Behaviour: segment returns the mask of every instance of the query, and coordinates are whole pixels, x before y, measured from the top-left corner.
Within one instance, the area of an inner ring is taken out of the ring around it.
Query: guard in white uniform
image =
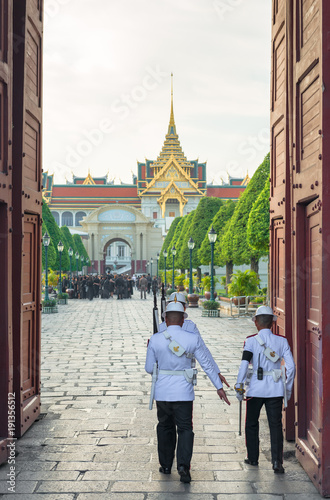
[[[259,417],[262,406],[265,405],[270,430],[271,446],[271,452],[274,473],[284,473],[283,460],[282,403],[286,405],[291,396],[295,372],[295,366],[292,354],[287,339],[273,334],[270,328],[277,319],[270,307],[262,306],[257,309],[255,316],[252,318],[255,323],[258,333],[247,338],[245,342],[242,359],[235,387],[237,397],[241,402],[244,392],[243,386],[246,382],[247,388],[246,394],[247,398],[245,432],[246,436],[247,456],[246,463],[257,466],[259,455]],[[252,367],[248,369],[251,362]]]
[[[191,334],[182,328],[184,316],[187,316],[182,305],[178,302],[171,302],[166,309],[166,331],[153,335],[150,340],[148,345],[145,369],[150,374],[157,372],[154,390],[154,397],[156,401],[158,422],[157,428],[158,448],[160,467],[159,471],[165,474],[170,474],[174,458],[177,437],[178,433],[177,454],[177,467],[180,477],[180,481],[187,483],[191,482],[190,465],[193,449],[193,442],[194,436],[192,424],[192,409],[194,397],[194,389],[193,384],[196,371],[191,365],[192,358],[196,358],[216,388],[218,396],[228,404],[230,404],[224,391],[218,375],[211,364],[201,344],[200,336]]]
[[[219,377],[223,385],[225,383],[227,387],[230,387],[224,376],[220,372],[220,370],[211,353],[207,347],[199,331],[197,325],[193,321],[188,319],[184,319],[184,322],[182,326],[183,329],[188,332],[199,336],[201,340],[201,346],[204,350],[205,354],[208,358],[210,362],[213,366]],[[183,306],[186,311],[186,298],[184,294],[179,292],[174,292],[170,295],[168,303],[175,302],[173,301],[180,302]],[[159,326],[159,332],[164,332],[167,328],[164,320]]]

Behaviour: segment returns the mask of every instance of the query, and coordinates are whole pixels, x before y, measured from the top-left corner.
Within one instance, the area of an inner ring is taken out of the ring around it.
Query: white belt
[[[178,370],[174,371],[170,370],[164,370],[160,369],[158,373],[160,374],[167,375],[179,375],[184,376],[185,374],[184,370]]]
[[[192,384],[195,385],[197,384],[197,369],[193,368],[189,368],[191,369],[179,370],[164,370],[160,369],[158,374],[169,375],[173,375],[184,376],[187,382]]]
[[[282,374],[282,373],[281,369],[274,369],[271,371],[263,371],[263,375],[266,376],[272,376],[274,381],[277,382],[281,378]],[[257,371],[254,371],[254,374],[257,374]]]

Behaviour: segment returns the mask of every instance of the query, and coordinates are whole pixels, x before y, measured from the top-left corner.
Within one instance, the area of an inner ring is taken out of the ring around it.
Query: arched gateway
[[[91,259],[93,268],[99,273],[103,273],[108,270],[125,271],[132,273],[147,272],[147,262],[152,256],[154,260],[162,245],[163,241],[161,229],[154,227],[154,223],[140,211],[130,206],[120,207],[117,206],[111,207],[107,205],[99,208],[91,213],[81,221],[82,228],[88,235],[87,251]]]

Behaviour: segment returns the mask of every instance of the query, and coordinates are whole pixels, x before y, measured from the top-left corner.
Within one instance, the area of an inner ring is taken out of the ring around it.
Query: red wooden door
[[[12,15],[12,0],[1,0],[0,5],[0,284],[0,306],[1,310],[0,317],[0,437],[0,463],[6,460],[8,451],[7,445],[9,432],[14,424],[8,414],[8,395],[12,399],[13,385],[13,355],[12,336],[11,299],[12,280],[11,265],[12,231],[12,129]]]
[[[290,30],[292,13],[292,5],[284,0],[273,1],[272,32],[272,64],[271,87],[271,171],[270,202],[271,239],[270,244],[270,295],[271,305],[278,318],[275,328],[278,334],[286,337],[291,347],[293,347],[292,328],[291,299],[292,294],[290,264],[291,266],[291,229],[290,224],[291,212],[290,179],[291,160],[289,152],[292,134],[291,122],[293,117],[288,112],[292,96],[290,82],[292,77],[288,63],[292,35]],[[294,439],[295,434],[294,425],[294,397],[293,395],[284,414],[284,425],[285,437],[290,440]]]
[[[13,326],[14,348],[14,386],[16,398],[16,407],[21,409],[17,413],[16,432],[18,438],[28,429],[40,412],[40,344],[41,322],[40,313],[41,291],[41,260],[40,256],[41,238],[41,209],[42,205],[41,184],[41,153],[42,89],[42,2],[38,0],[27,0],[14,3],[14,38],[16,42],[14,53],[14,94],[13,112],[14,148],[13,191],[15,206],[13,214],[13,263],[13,278],[15,285],[13,289]],[[18,293],[21,300],[16,300]]]
[[[299,361],[297,376],[297,385],[299,398],[297,405],[297,447],[300,460],[311,477],[317,483],[322,476],[320,447],[322,446],[322,390],[322,340],[320,328],[322,299],[321,295],[322,287],[322,235],[320,231],[321,225],[321,208],[318,200],[314,200],[306,206],[298,207],[297,229],[300,234],[300,242],[304,242],[297,252],[297,298],[299,302],[297,327],[301,333],[297,338],[297,354]]]
[[[40,326],[38,282],[40,278],[39,268],[40,250],[40,230],[39,217],[27,214],[24,216],[24,225],[22,283],[22,307],[23,315],[20,348],[21,348],[20,357],[20,385],[21,412],[20,419],[21,424],[20,433],[21,435],[31,424],[40,411],[40,395],[39,391],[40,379],[39,361],[40,345],[40,337],[39,332]]]

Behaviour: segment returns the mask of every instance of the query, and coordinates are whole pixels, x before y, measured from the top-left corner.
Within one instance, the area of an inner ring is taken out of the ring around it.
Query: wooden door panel
[[[29,398],[33,396],[37,393],[36,380],[37,380],[36,351],[36,337],[35,330],[36,332],[35,317],[35,310],[29,310],[24,313],[23,321],[22,342],[22,349],[23,353],[22,358],[22,385],[23,389],[22,394],[24,403]]]
[[[21,372],[21,393],[20,397],[21,409],[21,433],[23,433],[32,423],[40,411],[40,404],[39,383],[40,379],[39,366],[40,338],[39,332],[40,326],[40,313],[38,305],[36,301],[37,294],[36,293],[37,284],[40,280],[39,264],[40,252],[38,242],[41,237],[40,230],[39,217],[27,213],[24,218],[24,231],[23,262],[22,277],[23,319],[21,337],[21,352],[20,356]]]
[[[308,396],[306,400],[306,436],[308,444],[312,450],[315,446],[319,447],[320,434],[318,429],[322,428],[321,421],[321,401],[320,386],[322,374],[321,357],[320,349],[321,345],[319,334],[321,296],[321,233],[319,232],[320,224],[320,212],[314,210],[315,204],[306,208],[306,269],[307,273],[306,286],[306,368],[305,372],[306,376],[306,391]]]
[[[8,111],[7,83],[0,81],[0,172],[7,173],[8,165]]]
[[[308,53],[316,43],[318,38],[320,27],[320,0],[298,0],[298,11],[297,22],[298,20],[297,41],[299,58],[307,57]]]
[[[24,137],[24,154],[23,152],[24,160],[23,165],[24,185],[29,187],[35,191],[39,191],[40,185],[40,125],[39,120],[27,113],[26,112],[26,117]]]

